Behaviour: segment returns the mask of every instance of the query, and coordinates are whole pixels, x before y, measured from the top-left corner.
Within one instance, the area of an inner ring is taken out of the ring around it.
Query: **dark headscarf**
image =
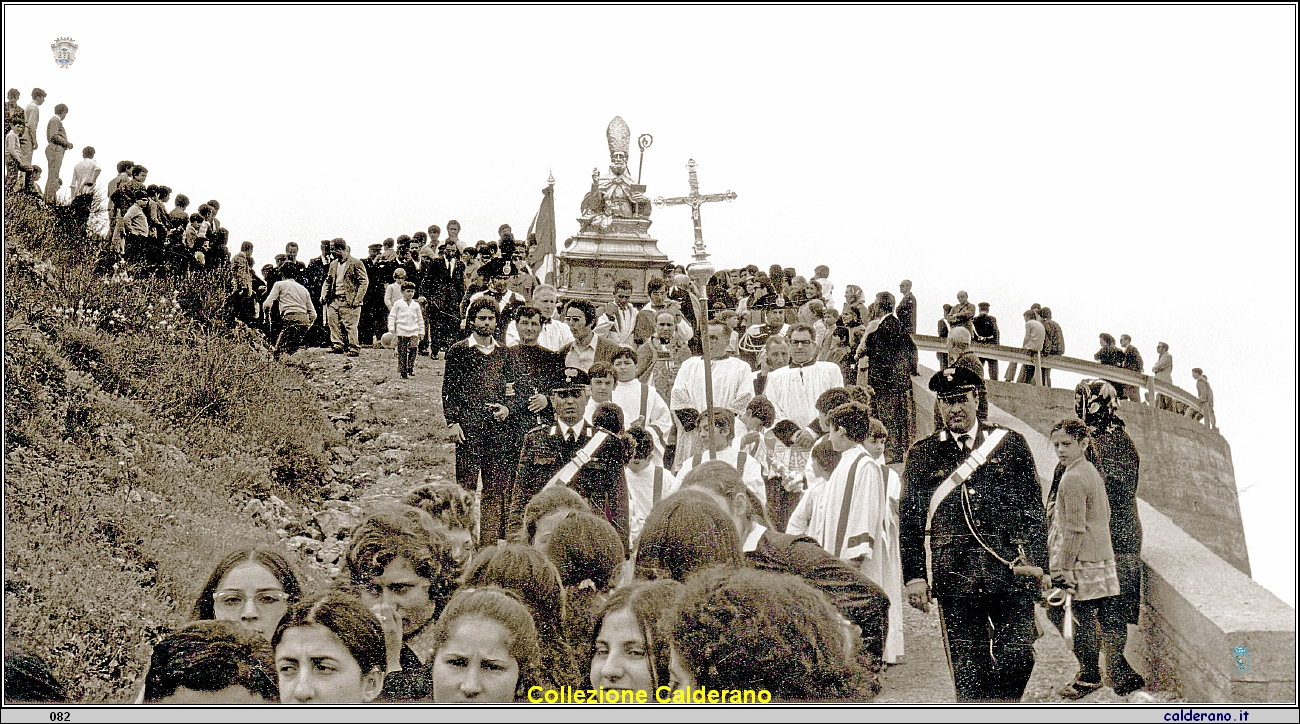
[[[1118,403],[1116,390],[1110,382],[1098,379],[1084,379],[1075,388],[1076,414],[1089,428],[1090,433],[1095,437],[1102,433],[1123,429],[1124,421],[1116,415]]]

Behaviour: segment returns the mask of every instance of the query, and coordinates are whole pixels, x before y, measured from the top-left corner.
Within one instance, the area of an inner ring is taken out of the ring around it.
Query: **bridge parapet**
[[[1173,520],[1142,500],[1138,501],[1144,533],[1142,557],[1147,569],[1139,636],[1130,636],[1126,656],[1146,674],[1153,688],[1178,691],[1190,702],[1294,703],[1296,699],[1295,610],[1181,529]]]
[[[1044,357],[1040,355],[1032,355],[1019,348],[1002,345],[971,344],[970,349],[980,357],[1002,361],[1028,365],[1041,369],[1045,358],[1047,367],[1081,375],[1085,377],[1104,379],[1114,383],[1130,385],[1147,390],[1147,405],[1155,407],[1158,395],[1163,395],[1186,407],[1183,413],[1166,412],[1166,414],[1191,416],[1200,414],[1200,402],[1198,396],[1172,384],[1156,379],[1154,375],[1136,373],[1132,371],[1087,360],[1063,356]],[[913,339],[919,351],[948,352],[948,341],[938,336],[913,334]]]

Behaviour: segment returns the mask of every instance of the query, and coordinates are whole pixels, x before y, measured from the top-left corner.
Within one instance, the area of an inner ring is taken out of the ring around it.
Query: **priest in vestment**
[[[700,356],[694,356],[684,362],[678,372],[672,388],[670,406],[682,426],[677,443],[675,462],[679,469],[682,462],[704,449],[700,427],[707,406],[704,383],[704,359]],[[729,330],[722,322],[710,321],[708,327],[710,362],[714,407],[730,410],[737,417],[743,413],[754,395],[751,370],[748,364],[727,354],[726,345],[729,338]]]
[[[840,366],[834,363],[816,360],[815,332],[810,325],[799,323],[790,328],[791,361],[788,366],[774,370],[768,374],[765,394],[775,407],[775,430],[788,449],[782,462],[788,469],[797,470],[805,465],[813,444],[824,431],[812,425],[818,420],[817,401],[820,395],[830,389],[842,387],[844,383]],[[798,501],[798,497],[777,486],[770,491],[769,513],[777,529],[782,529]]]

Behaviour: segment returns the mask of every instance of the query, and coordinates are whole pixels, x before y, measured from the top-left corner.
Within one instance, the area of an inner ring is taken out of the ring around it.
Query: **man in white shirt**
[[[705,449],[698,452],[693,456],[682,459],[677,476],[679,480],[685,478],[693,468],[713,459],[727,463],[739,471],[747,488],[766,506],[766,487],[759,461],[741,450],[734,444],[735,414],[729,409],[715,407],[713,411],[713,425],[710,429],[707,415],[702,415],[699,423],[700,429],[705,431],[703,436]]]
[[[94,159],[96,151],[92,146],[85,146],[82,151],[83,159],[75,165],[70,188],[70,192],[74,200],[83,195],[93,194],[101,169]]]
[[[747,363],[726,353],[726,343],[729,336],[727,327],[720,322],[712,321],[707,328],[712,384],[712,401],[715,408],[727,409],[735,416],[743,414],[754,394],[752,371]],[[708,407],[704,385],[704,359],[700,356],[694,356],[684,362],[679,369],[672,388],[670,406],[681,423],[675,459],[680,462],[705,448],[698,425]]]
[[[558,352],[562,348],[574,341],[574,336],[568,325],[558,313],[557,299],[559,294],[554,286],[543,284],[535,288],[531,303],[543,312],[542,329],[537,341],[540,346],[554,352]],[[519,333],[513,320],[507,331],[506,342],[509,347],[519,343]]]
[[[612,343],[625,347],[635,348],[634,333],[635,324],[639,311],[631,302],[632,294],[632,282],[621,278],[614,286],[614,302],[605,306],[601,319],[596,328],[597,334]]]

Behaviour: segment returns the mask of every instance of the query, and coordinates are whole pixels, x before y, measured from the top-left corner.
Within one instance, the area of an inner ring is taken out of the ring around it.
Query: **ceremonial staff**
[[[668,205],[688,205],[692,208],[695,242],[693,248],[693,262],[687,266],[687,274],[674,276],[674,284],[688,292],[695,311],[701,338],[701,350],[704,373],[705,397],[708,431],[711,436],[715,430],[714,421],[711,366],[712,361],[709,347],[708,320],[707,283],[716,270],[709,262],[702,235],[702,223],[700,213],[700,205],[707,202],[734,200],[738,195],[731,191],[720,194],[703,195],[699,193],[696,161],[689,159],[688,164],[690,193],[687,197],[657,198],[654,203],[659,206]],[[716,451],[709,449],[709,460],[716,460]]]

